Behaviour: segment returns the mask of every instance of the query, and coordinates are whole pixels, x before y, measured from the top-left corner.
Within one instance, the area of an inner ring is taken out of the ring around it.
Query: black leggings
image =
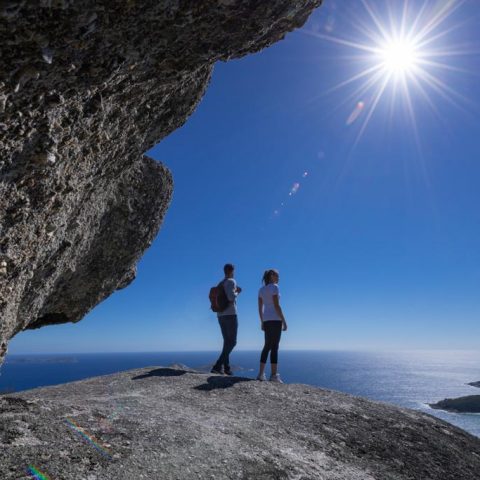
[[[265,334],[265,344],[261,354],[261,363],[266,363],[268,355],[270,351],[270,360],[272,364],[278,364],[278,350],[281,336],[282,328],[282,321],[271,320],[269,321],[264,321],[263,325]]]

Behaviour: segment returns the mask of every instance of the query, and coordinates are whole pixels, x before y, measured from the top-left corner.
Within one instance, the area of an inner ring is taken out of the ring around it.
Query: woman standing
[[[271,374],[270,381],[283,383],[277,370],[278,364],[278,349],[281,336],[281,332],[287,330],[287,325],[279,302],[280,296],[278,285],[279,279],[279,274],[277,270],[272,269],[265,271],[263,277],[264,286],[259,290],[258,303],[259,314],[261,323],[261,328],[265,333],[265,344],[261,354],[259,373],[256,380],[266,381],[265,370],[268,355],[270,352],[271,370]]]

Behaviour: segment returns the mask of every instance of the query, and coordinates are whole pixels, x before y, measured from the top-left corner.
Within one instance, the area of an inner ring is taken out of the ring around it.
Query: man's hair
[[[225,264],[223,268],[224,272],[225,275],[229,274],[233,272],[235,267],[234,266],[233,264],[228,263],[226,264]]]

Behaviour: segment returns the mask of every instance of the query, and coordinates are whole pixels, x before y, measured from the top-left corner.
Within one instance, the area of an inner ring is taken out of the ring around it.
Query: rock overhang
[[[65,0],[30,2],[12,0],[0,4],[0,196],[0,364],[6,351],[8,340],[22,330],[51,324],[78,321],[96,305],[116,290],[126,286],[134,279],[136,263],[157,234],[169,204],[173,190],[172,176],[166,167],[144,156],[144,152],[184,123],[204,95],[215,61],[239,57],[260,50],[283,38],[286,33],[301,26],[322,0],[216,0],[208,2],[164,1],[121,1]]]

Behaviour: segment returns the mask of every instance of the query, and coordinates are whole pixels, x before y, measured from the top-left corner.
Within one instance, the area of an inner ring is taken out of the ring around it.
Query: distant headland
[[[10,364],[67,364],[78,363],[78,358],[71,356],[63,356],[59,357],[55,356],[54,357],[30,356],[20,356],[18,357],[12,356],[7,359],[5,363]]]
[[[444,410],[452,412],[461,413],[480,413],[480,395],[473,395],[450,399],[445,399],[433,404],[428,404],[431,408]]]
[[[448,398],[433,404],[428,404],[431,408],[443,410],[452,412],[457,413],[480,413],[480,395],[472,395],[468,396],[460,397],[452,399]],[[480,381],[477,381],[466,384],[475,387],[480,388]]]

